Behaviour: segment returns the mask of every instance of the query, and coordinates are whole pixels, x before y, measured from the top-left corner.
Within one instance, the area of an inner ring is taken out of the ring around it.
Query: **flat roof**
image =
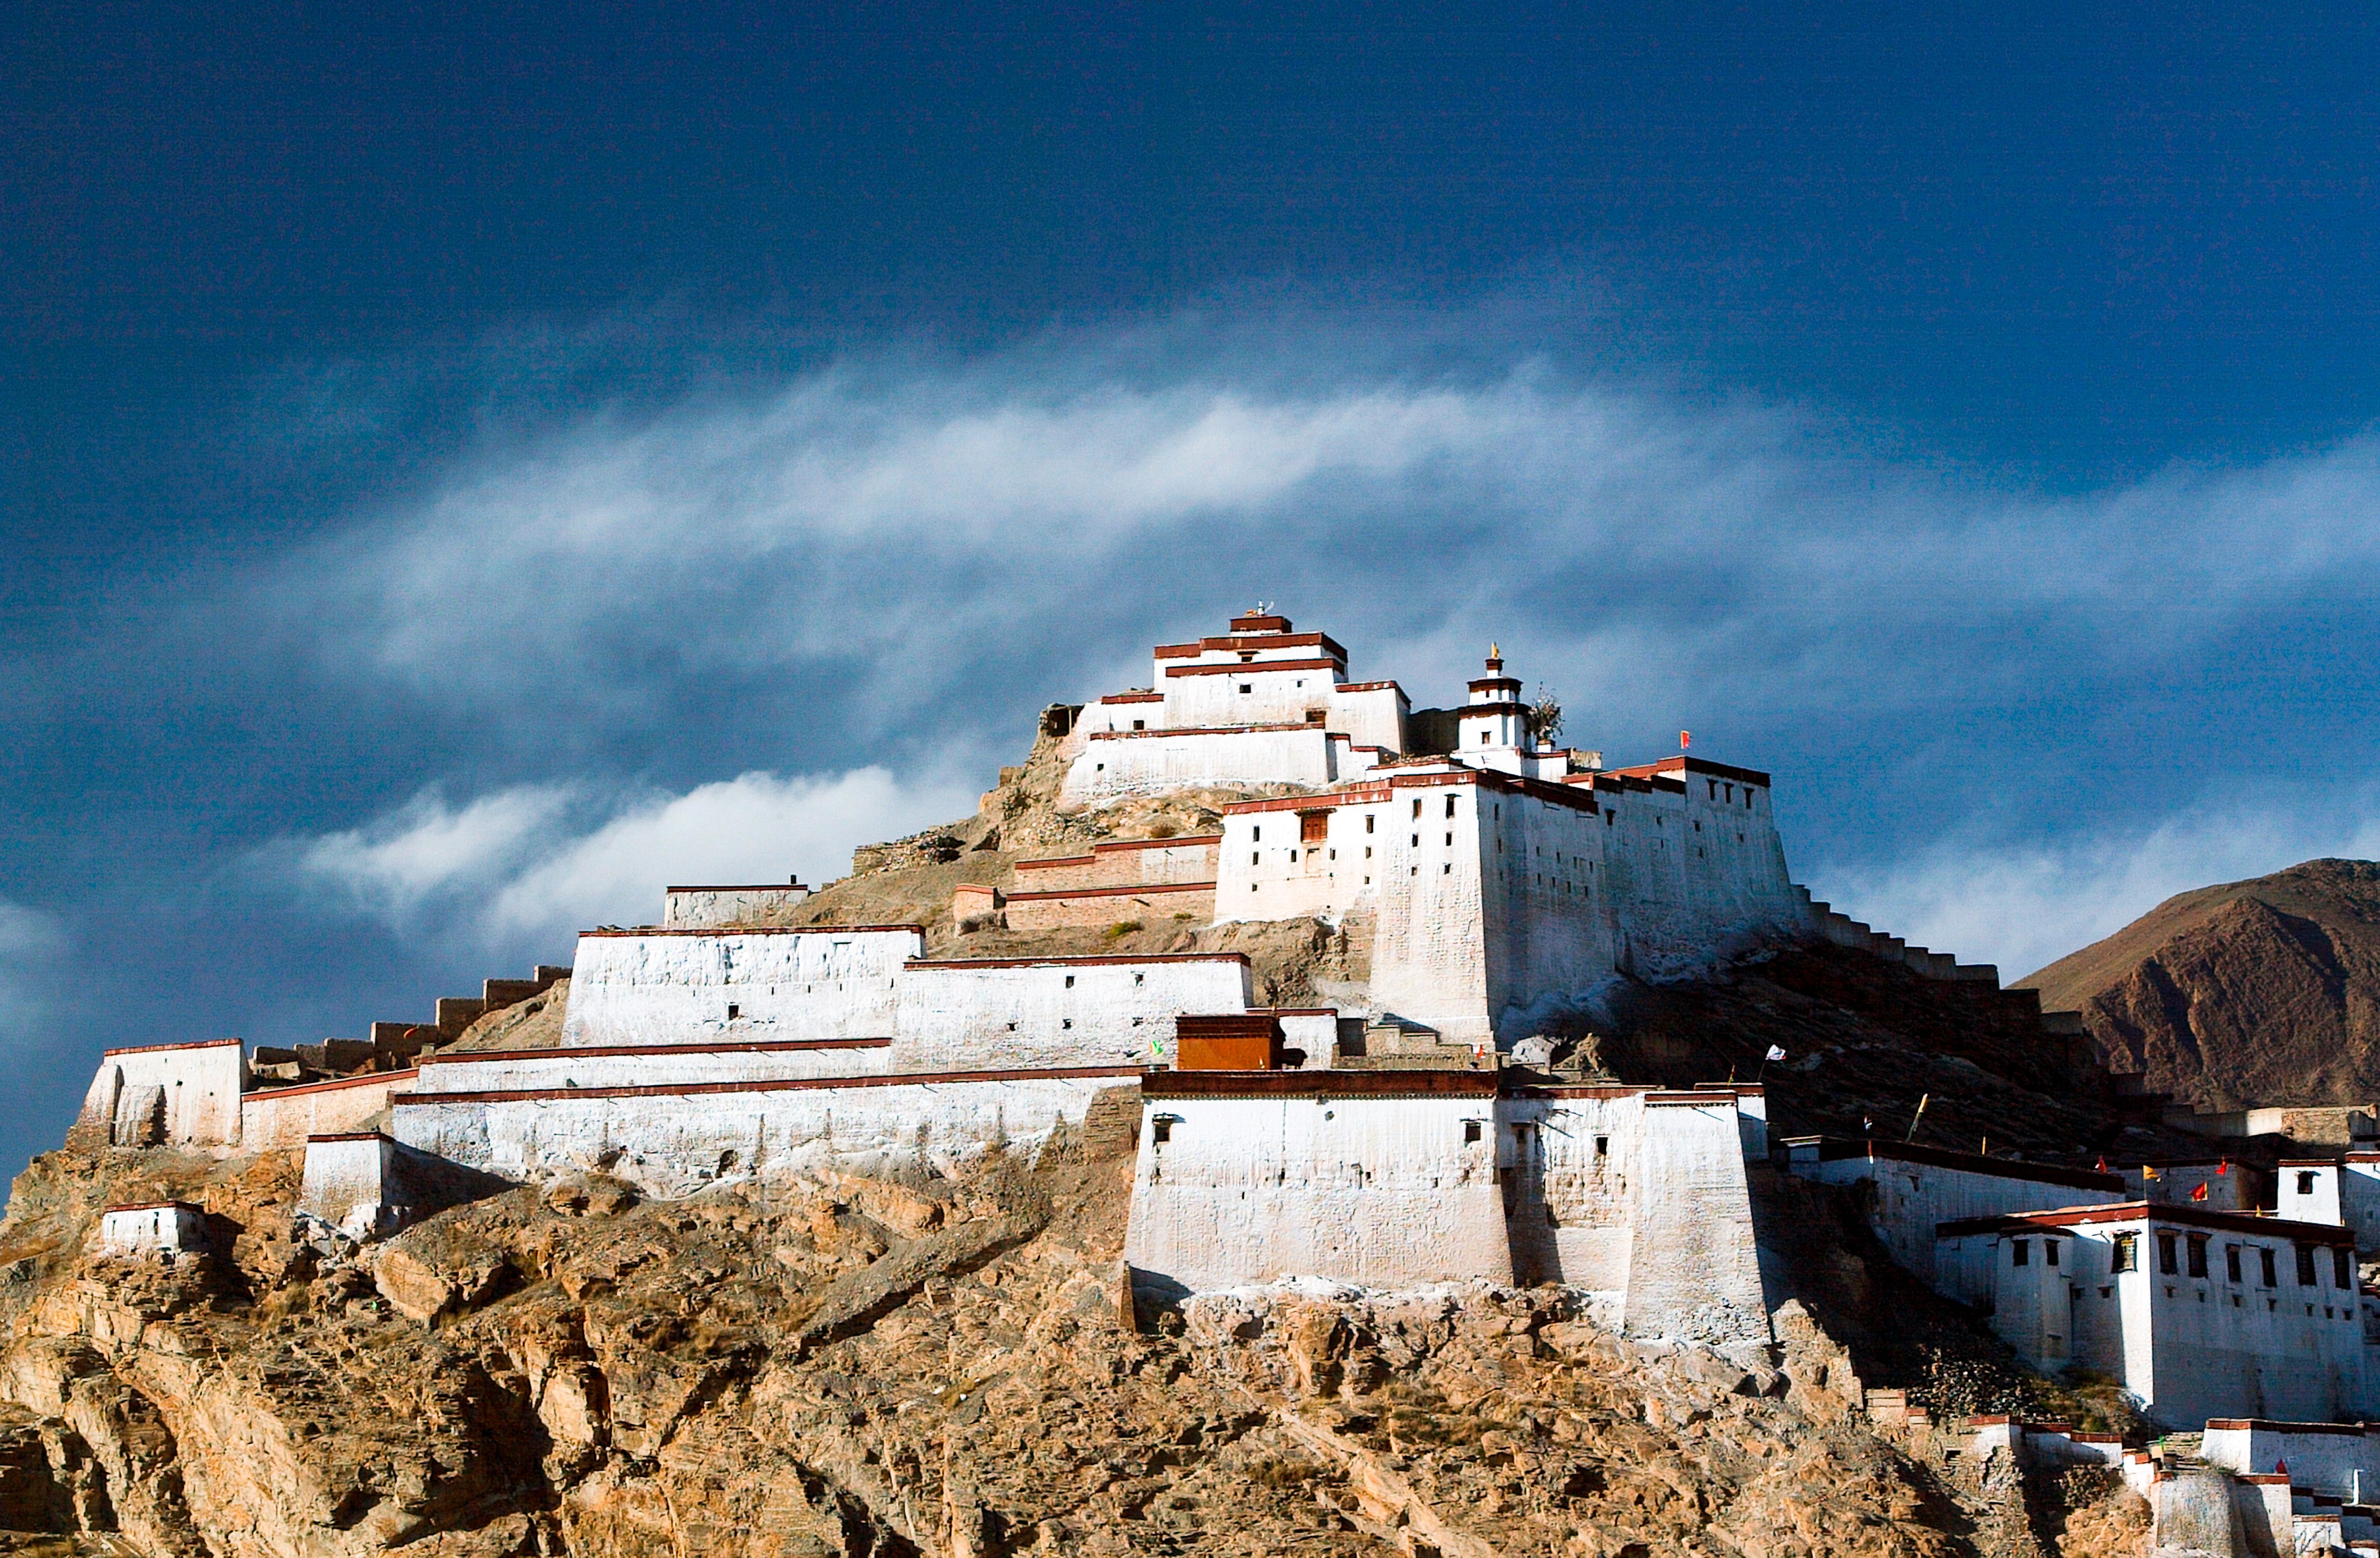
[[[2343,1227],[2190,1207],[2130,1201],[2109,1205],[2078,1207],[1949,1221],[1936,1224],[1937,1239],[1985,1234],[2001,1234],[2123,1222],[2164,1223],[2301,1243],[2353,1247],[2353,1231]]]
[[[1165,1070],[1148,1072],[1141,1080],[1144,1100],[1246,1099],[1282,1098],[1315,1101],[1446,1097],[1492,1100],[1500,1090],[1495,1070],[1403,1070],[1361,1071],[1326,1069],[1306,1071],[1256,1071]]]
[[[1789,1150],[1815,1142],[1819,1162],[1864,1159],[1906,1162],[2011,1179],[2121,1193],[2130,1187],[2120,1175],[2008,1159],[1998,1159],[1911,1143],[1894,1143],[1820,1135],[1783,1138]]]

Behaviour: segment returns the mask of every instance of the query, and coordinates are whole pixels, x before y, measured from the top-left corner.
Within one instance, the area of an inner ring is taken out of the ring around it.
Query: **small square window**
[[[1072,989],[1075,987],[1075,975],[1068,974],[1063,977],[1063,988]]]
[[[1594,1147],[1595,1154],[1597,1158],[1608,1157],[1609,1139],[1608,1136],[1596,1136]]]
[[[2313,1195],[2315,1191],[2316,1175],[2311,1171],[2304,1171],[2297,1174],[2297,1194],[2303,1196]]]
[[[740,1004],[731,1003],[726,1005],[726,1016],[729,1021],[736,1020],[740,1015]]]
[[[1244,694],[1248,694],[1252,693],[1252,686],[1249,684],[1239,684],[1238,688],[1239,693]]]
[[[1481,1140],[1481,1122],[1475,1120],[1468,1120],[1463,1123],[1463,1139],[1466,1144],[1473,1144]]]
[[[2119,1273],[2138,1270],[2138,1236],[2131,1234],[2119,1234],[2113,1239],[2111,1256],[2111,1271]]]
[[[1164,1144],[1170,1141],[1171,1126],[1174,1122],[1170,1118],[1160,1116],[1152,1122],[1152,1141],[1157,1144]]]
[[[1135,720],[1132,724],[1132,729],[1135,731],[1144,731],[1147,727],[1146,720]]]

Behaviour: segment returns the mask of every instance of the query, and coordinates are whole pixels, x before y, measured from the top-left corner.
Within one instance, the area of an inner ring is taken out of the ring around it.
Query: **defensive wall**
[[[116,1145],[232,1145],[240,1141],[241,1097],[249,1077],[244,1047],[237,1038],[185,1043],[111,1049],[104,1053],[80,1112],[79,1126]]]
[[[1135,1066],[1107,1066],[711,1083],[416,1094],[395,1101],[391,1135],[407,1146],[477,1171],[513,1179],[542,1180],[600,1169],[629,1180],[653,1195],[680,1197],[722,1176],[828,1170],[874,1175],[924,1162],[952,1173],[995,1152],[1030,1162],[1061,1127],[1080,1127],[1098,1092],[1138,1080]]]
[[[1010,893],[1003,896],[1005,924],[1012,930],[1039,930],[1074,927],[1099,927],[1131,921],[1151,924],[1170,920],[1191,921],[1202,925],[1211,922],[1215,907],[1215,888],[1213,882],[1076,888],[1055,891]]]
[[[241,1146],[252,1151],[304,1148],[310,1137],[358,1130],[386,1111],[394,1096],[413,1089],[418,1071],[406,1070],[252,1091],[240,1100]]]
[[[738,1039],[844,1039],[890,1036],[893,1029],[898,978],[904,964],[925,954],[924,931],[917,926],[717,931],[585,931],[579,938],[562,1041],[570,1047],[678,1044],[702,1035]]]
[[[713,929],[729,926],[782,926],[810,897],[810,889],[795,881],[783,883],[743,885],[676,885],[665,887],[662,929]]]
[[[423,1057],[418,1090],[430,1093],[468,1093],[641,1085],[662,1080],[705,1083],[795,1079],[884,1073],[893,1046],[890,1038],[840,1040],[809,1040],[638,1046],[579,1046],[564,1049],[472,1052]]]
[[[1127,956],[951,960],[911,962],[902,975],[891,1070],[896,1072],[972,1069],[1009,1070],[1045,1065],[1143,1065],[1171,1062],[1173,1017],[1185,1013],[1242,1013],[1251,1001],[1250,965],[1243,954],[1178,954]]]
[[[1494,1071],[1174,1071],[1144,1077],[1142,1129],[1125,1258],[1140,1284],[1170,1296],[1305,1274],[1387,1288],[1485,1275],[1498,1281],[1558,1282],[1586,1291],[1590,1313],[1617,1329],[1722,1345],[1769,1340],[1744,1163],[1747,1144],[1766,1144],[1757,1089],[1672,1091],[1639,1087],[1524,1088],[1503,1095]]]

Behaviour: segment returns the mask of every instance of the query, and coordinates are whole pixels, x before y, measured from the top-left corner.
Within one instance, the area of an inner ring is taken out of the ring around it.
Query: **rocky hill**
[[[2265,877],[2204,888],[2172,897],[2122,930],[2031,975],[2019,984],[2037,990],[2047,1008],[2079,1010],[2099,1053],[2113,1070],[2142,1073],[2148,1088],[2207,1108],[2362,1102],[2380,1094],[2380,862],[2317,858]]]

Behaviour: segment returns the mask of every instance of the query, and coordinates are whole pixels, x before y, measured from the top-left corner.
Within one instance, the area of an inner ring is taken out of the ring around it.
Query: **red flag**
[[[1681,730],[1681,747],[1682,750],[1690,748],[1691,742],[1690,732]]]
[[[2209,1191],[2209,1186],[2204,1182],[2201,1182],[2191,1191],[2191,1199],[2194,1201],[2204,1201],[2208,1199]]]
[[[2277,1460],[2276,1468],[2276,1474],[2286,1476],[2288,1471],[2285,1459]]]
[[[2108,1165],[2107,1161],[2102,1155],[2096,1162],[2096,1172],[2104,1174],[2108,1173]]]
[[[2228,1158],[2218,1161],[2217,1175],[2228,1175]]]

